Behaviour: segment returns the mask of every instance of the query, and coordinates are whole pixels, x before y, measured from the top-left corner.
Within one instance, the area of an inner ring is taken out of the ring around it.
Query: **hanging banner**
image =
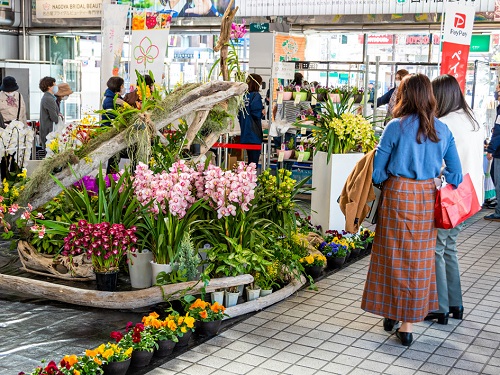
[[[150,70],[154,74],[155,81],[160,81],[164,73],[164,62],[168,45],[170,24],[172,18],[170,14],[146,11],[133,11],[132,25],[131,54],[130,82],[131,90],[134,88],[137,80],[136,70],[143,75],[148,74]]]
[[[474,23],[475,11],[474,7],[458,5],[451,3],[447,3],[445,9],[445,22],[443,31],[440,74],[449,74],[454,76],[458,81],[462,90],[465,91],[468,58]]]
[[[101,94],[106,90],[106,81],[112,76],[117,76],[119,73],[119,69],[127,23],[127,17],[129,10],[129,5],[103,4],[102,28],[101,61],[100,71],[101,81]]]

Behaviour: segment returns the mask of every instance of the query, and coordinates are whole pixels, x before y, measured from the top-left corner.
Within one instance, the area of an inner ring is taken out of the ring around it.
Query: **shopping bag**
[[[372,224],[376,224],[378,217],[378,211],[381,200],[382,191],[381,189],[381,185],[379,185],[373,184],[373,188],[375,193],[375,197],[376,197],[374,201],[367,203],[370,208],[368,215],[364,220]]]
[[[455,227],[475,214],[481,209],[477,196],[469,174],[464,175],[462,182],[455,190],[451,184],[445,184],[437,191],[435,205],[435,228],[450,229]]]

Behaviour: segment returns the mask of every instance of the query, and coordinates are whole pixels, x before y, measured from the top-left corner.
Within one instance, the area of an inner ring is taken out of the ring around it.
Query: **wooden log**
[[[255,300],[251,301],[228,308],[227,307],[225,313],[229,316],[224,319],[232,318],[252,312],[259,311],[274,304],[283,300],[289,297],[303,286],[307,281],[305,277],[301,275],[301,280],[293,279],[293,281],[289,284],[283,288],[267,296],[259,298]]]
[[[164,296],[170,300],[179,299],[184,294],[180,293],[188,288],[193,288],[187,293],[194,294],[200,293],[203,283],[195,281],[186,282],[161,286],[155,286],[150,288],[138,290],[119,292],[108,292],[82,289],[18,276],[6,275],[0,273],[0,289],[15,292],[27,294],[71,304],[110,309],[131,309],[149,306],[160,303],[165,301]],[[212,279],[206,289],[207,293],[219,289],[251,283],[254,279],[251,275],[247,274],[235,277],[231,277]]]
[[[182,98],[179,103],[167,117],[154,125],[157,131],[171,123],[186,116],[191,113],[210,108],[221,102],[225,101],[232,97],[242,95],[248,86],[244,83],[238,82],[230,82],[214,81],[201,86],[191,91]],[[69,187],[82,176],[88,175],[99,168],[100,164],[105,164],[107,160],[120,151],[129,146],[125,138],[125,132],[121,132],[111,139],[105,142],[90,154],[88,160],[81,160],[76,164],[72,166],[74,175],[68,167],[59,172],[56,176],[64,186]],[[44,188],[37,191],[29,200],[32,206],[37,208],[46,203],[59,194],[62,190],[51,178],[44,186]],[[213,143],[207,146],[211,147]]]
[[[190,125],[186,134],[186,140],[187,142],[184,148],[189,149],[191,146],[199,131],[202,127],[210,112],[211,111],[203,110],[199,110],[201,111],[197,111],[195,116],[191,124]]]

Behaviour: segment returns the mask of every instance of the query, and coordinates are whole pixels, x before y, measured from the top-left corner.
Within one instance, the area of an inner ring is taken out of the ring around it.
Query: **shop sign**
[[[302,61],[300,62],[295,62],[295,69],[298,70],[305,70],[314,69],[318,69],[318,64],[313,62]]]
[[[0,0],[0,7],[4,7],[11,8],[11,0]]]
[[[251,32],[260,33],[266,33],[270,32],[270,27],[269,23],[250,23],[250,27],[249,31]]]
[[[443,35],[443,39],[441,61],[440,74],[449,74],[455,77],[464,91],[466,82],[467,66],[471,40],[474,23],[475,11],[473,7],[469,6],[464,6],[448,3],[446,7]]]
[[[470,50],[472,52],[489,52],[490,48],[490,35],[472,35]]]
[[[379,35],[375,34],[376,35],[368,35],[367,38],[368,38],[367,43],[369,44],[378,45],[389,44],[393,44],[394,36],[395,35],[389,34],[383,34]],[[363,35],[359,35],[359,42],[363,44]]]
[[[425,35],[410,35],[406,36],[406,45],[428,45],[430,44],[431,36],[427,35],[423,34]],[[436,34],[434,34],[433,36],[432,34],[432,44],[437,45],[440,43],[440,36]]]
[[[399,14],[441,13],[446,0],[326,0],[236,0],[235,5],[239,7],[238,16],[242,17],[259,16],[263,17],[270,16],[296,16],[319,15],[330,15]],[[477,12],[489,12],[495,10],[495,0],[448,0],[449,3],[461,5],[472,5]]]
[[[102,0],[36,0],[36,19],[53,18],[100,18],[102,14]]]
[[[283,79],[292,79],[294,78],[295,70],[295,63],[285,62],[274,62],[273,67],[273,76],[274,78]]]

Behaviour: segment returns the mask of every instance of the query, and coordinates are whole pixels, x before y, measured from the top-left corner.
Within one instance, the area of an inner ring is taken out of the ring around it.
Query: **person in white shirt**
[[[442,75],[433,80],[432,84],[437,103],[437,117],[448,126],[454,137],[462,168],[463,175],[469,173],[477,195],[479,203],[483,201],[483,174],[484,134],[471,109],[466,102],[458,82],[452,75]],[[449,230],[443,229],[437,229],[436,255],[435,266],[437,288],[439,303],[439,310],[429,313],[426,320],[436,320],[441,324],[447,324],[449,313],[456,319],[463,319],[463,309],[459,267],[456,243],[458,235],[463,227],[463,223]]]

